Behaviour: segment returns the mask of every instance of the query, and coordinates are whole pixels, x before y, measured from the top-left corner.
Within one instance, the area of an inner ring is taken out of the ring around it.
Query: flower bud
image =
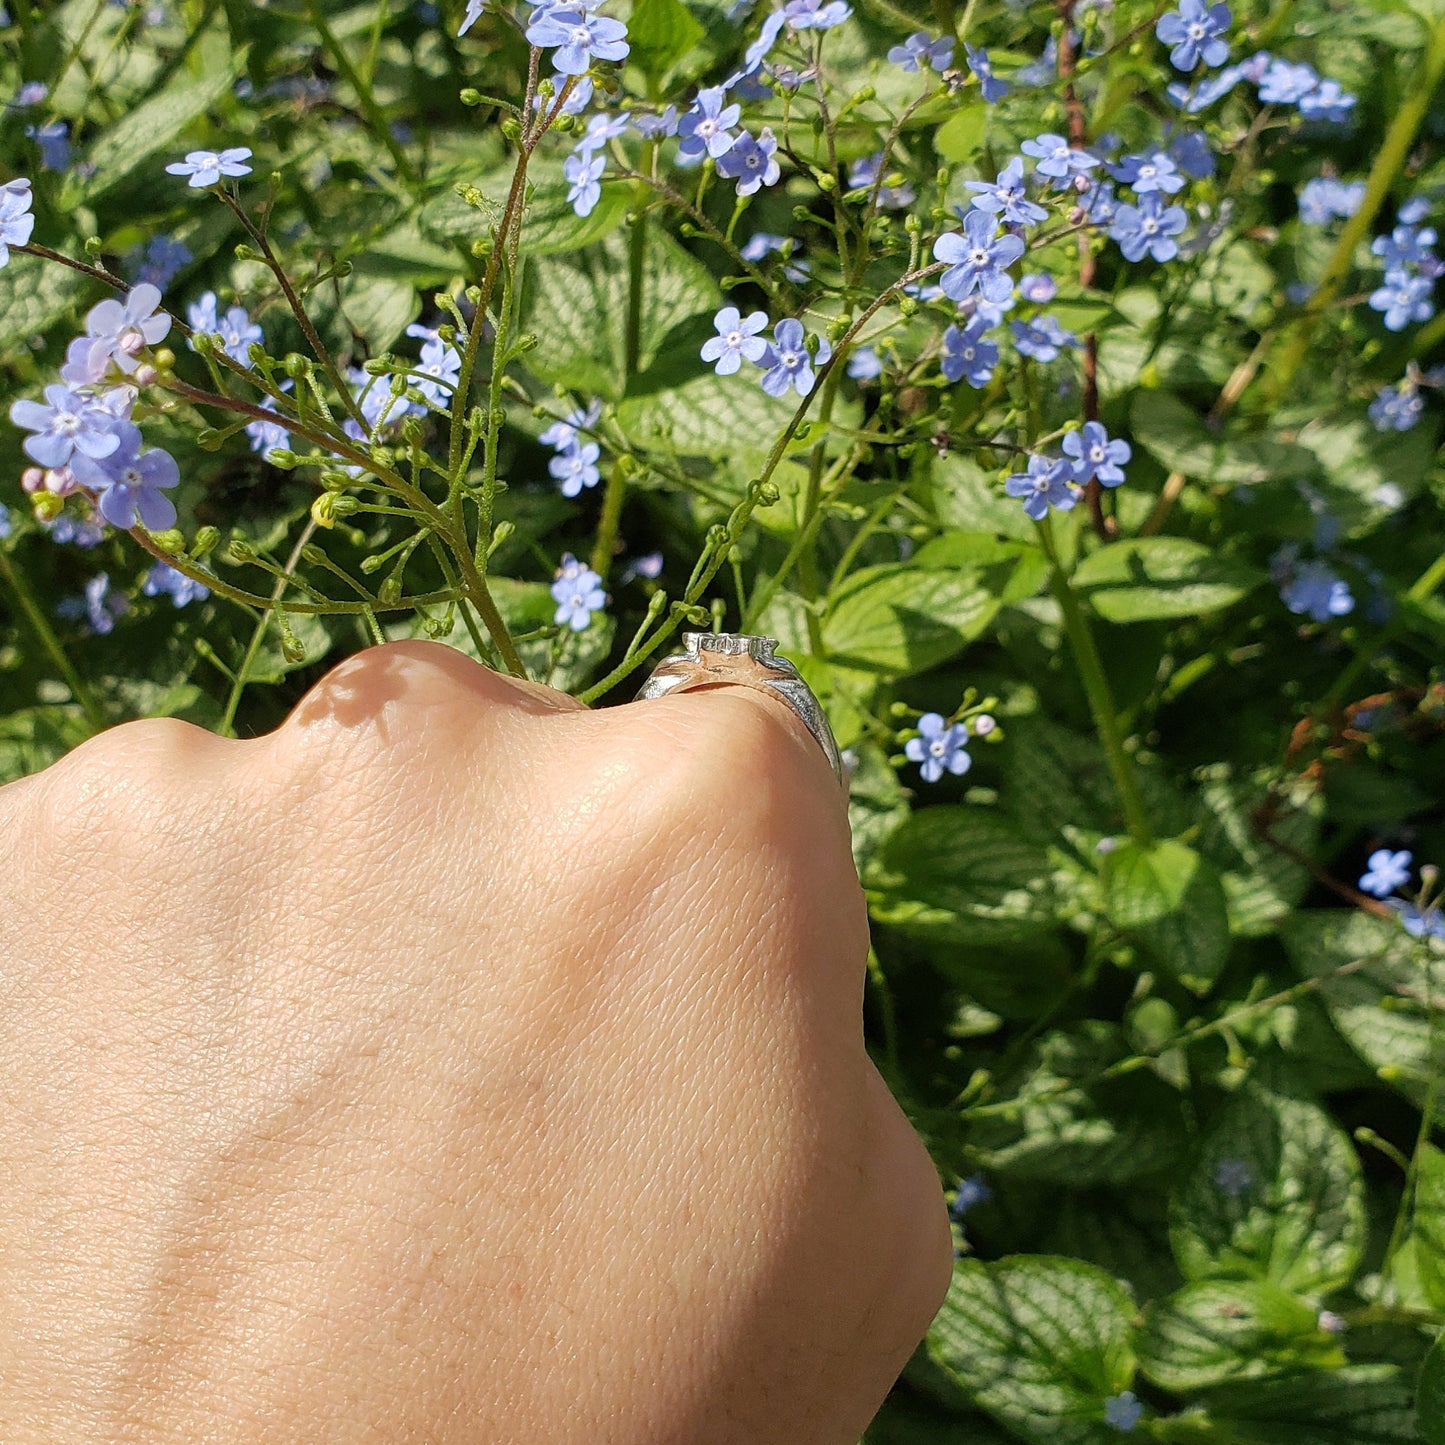
[[[267,452],[266,459],[269,464],[283,471],[290,471],[300,464],[301,458],[294,452],[286,448],[273,448]]]
[[[171,555],[176,555],[184,552],[185,540],[183,533],[178,529],[172,528],[165,531],[150,534],[151,540],[162,550]]]
[[[314,566],[323,564],[327,560],[325,551],[314,544],[308,544],[301,549],[301,558],[310,565]]]
[[[190,556],[194,559],[198,560],[209,554],[218,544],[220,540],[220,534],[219,529],[213,526],[205,526],[198,531],[190,550]]]
[[[145,387],[153,385],[158,381],[160,374],[156,366],[148,364],[141,364],[133,374],[133,378],[138,386]]]
[[[308,358],[299,353],[292,352],[287,354],[282,363],[282,367],[287,376],[298,381],[311,373],[311,364]]]
[[[306,662],[306,652],[304,647],[291,629],[283,614],[281,617],[282,649],[283,656],[287,662],[297,664]]]
[[[68,465],[46,470],[44,477],[45,486],[47,490],[62,498],[76,493],[79,489],[79,483]]]
[[[516,532],[515,523],[510,520],[503,520],[494,527],[492,537],[488,549],[489,557],[500,547],[506,543]]]
[[[311,506],[310,513],[313,520],[317,526],[327,529],[334,527],[335,523],[335,496],[328,491],[315,498]]]
[[[468,107],[476,107],[484,104],[484,98],[481,92],[472,87],[466,87],[460,93],[459,98],[462,104]]]
[[[520,139],[522,132],[521,124],[517,118],[509,116],[502,121],[500,128],[505,137],[514,142]]]
[[[26,468],[22,473],[20,479],[22,490],[28,494],[33,494],[40,490],[44,485],[45,474],[40,467],[31,466]]]
[[[780,500],[781,494],[779,487],[774,483],[770,481],[763,484],[758,490],[758,505],[765,507],[774,505]]]
[[[401,596],[401,581],[397,573],[392,573],[382,583],[378,589],[377,594],[378,601],[384,605],[391,606],[398,602]]]
[[[50,491],[40,491],[33,496],[33,513],[37,521],[42,523],[52,521],[65,510],[64,498]]]
[[[246,538],[238,536],[232,536],[228,543],[228,550],[231,560],[237,563],[246,563],[256,561],[257,554],[254,548]]]

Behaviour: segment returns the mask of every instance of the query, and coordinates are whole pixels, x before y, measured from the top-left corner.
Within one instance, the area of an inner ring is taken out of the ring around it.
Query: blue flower
[[[1030,88],[1049,86],[1057,79],[1057,43],[1054,37],[1050,35],[1038,60],[1014,73],[1014,83]]]
[[[1405,930],[1411,937],[1422,939],[1428,937],[1445,940],[1445,917],[1437,903],[1424,912],[1417,904],[1400,899],[1392,898],[1385,900],[1386,905],[1397,913]]]
[[[985,386],[991,378],[999,356],[998,345],[986,339],[987,325],[976,316],[963,330],[952,324],[943,333],[941,368],[943,375],[952,384],[964,379],[975,389]]]
[[[1344,183],[1333,177],[1322,176],[1313,178],[1302,187],[1299,199],[1299,211],[1302,222],[1311,225],[1326,225],[1334,218],[1347,218],[1356,212],[1363,200],[1366,188],[1363,182]]]
[[[659,551],[636,557],[624,570],[621,579],[624,583],[637,576],[648,580],[654,580],[661,575],[664,565],[664,554]]]
[[[139,520],[150,532],[163,531],[173,526],[177,516],[173,502],[162,493],[179,485],[179,469],[173,456],[158,448],[143,454],[141,430],[130,422],[116,423],[119,444],[113,452],[97,460],[77,450],[69,466],[81,484],[98,492],[98,509],[104,520],[119,528],[133,528]]]
[[[770,127],[764,127],[756,140],[746,131],[740,134],[730,149],[716,161],[717,173],[727,179],[737,179],[737,196],[750,196],[763,186],[774,186],[780,178],[780,168],[775,158],[777,141]]]
[[[768,327],[768,316],[762,311],[756,311],[743,319],[737,307],[727,306],[715,313],[714,324],[718,334],[704,342],[700,354],[703,361],[716,362],[716,375],[729,375],[738,371],[744,359],[757,364],[767,351],[767,341],[758,334]]]
[[[1367,413],[1377,429],[1381,431],[1408,431],[1416,425],[1423,413],[1424,399],[1416,388],[1405,382],[1398,387],[1387,386],[1380,388]]]
[[[905,745],[905,757],[919,764],[924,782],[936,782],[947,772],[956,776],[967,773],[973,760],[967,750],[968,728],[963,722],[947,725],[941,714],[930,712],[921,716],[918,723],[919,737],[909,739]]]
[[[94,398],[59,384],[53,384],[45,388],[45,405],[28,399],[15,400],[10,409],[11,420],[18,426],[35,434],[25,439],[23,446],[26,453],[43,467],[54,468],[68,464],[75,452],[97,458],[108,456],[118,450],[117,417]]]
[[[706,156],[716,159],[728,152],[735,140],[732,128],[737,125],[740,115],[740,107],[737,103],[725,104],[725,91],[720,87],[700,90],[695,101],[679,122],[677,132],[680,139],[678,155],[680,163],[698,163]]]
[[[657,115],[635,114],[631,116],[633,127],[648,140],[656,140],[677,134],[679,126],[677,106],[670,104]]]
[[[1104,1402],[1104,1422],[1123,1433],[1132,1433],[1144,1415],[1144,1407],[1131,1390],[1126,1390],[1118,1394],[1108,1397]]]
[[[1387,269],[1403,269],[1418,268],[1435,259],[1433,248],[1437,240],[1437,233],[1433,228],[1404,224],[1395,227],[1389,236],[1378,237],[1372,242],[1371,253],[1382,258]]]
[[[1121,439],[1111,439],[1103,425],[1096,421],[1087,421],[1080,430],[1070,432],[1062,439],[1062,449],[1071,459],[1074,480],[1082,485],[1095,478],[1106,487],[1117,487],[1126,479],[1122,467],[1131,460],[1132,450],[1129,444]]]
[[[169,174],[189,177],[188,185],[194,189],[218,184],[222,177],[238,177],[250,174],[253,168],[245,163],[254,153],[247,147],[235,147],[221,151],[199,150],[189,152],[184,160],[167,165],[166,170]]]
[[[883,371],[883,361],[875,349],[869,346],[856,347],[846,363],[846,374],[857,381],[864,382],[876,379]]]
[[[157,287],[143,283],[133,288],[123,303],[113,298],[101,301],[87,313],[86,327],[90,342],[89,362],[92,368],[112,363],[128,375],[138,368],[140,353],[164,338],[170,330],[171,318],[158,310],[161,297]]]
[[[743,259],[755,263],[762,261],[769,252],[782,252],[788,241],[788,237],[771,233],[759,232],[754,234],[740,250],[740,254]]]
[[[1077,337],[1072,333],[1064,331],[1054,316],[1042,315],[1031,321],[1015,321],[1010,324],[1016,348],[1021,354],[1041,363],[1051,362],[1057,358],[1064,347],[1077,345]]]
[[[128,610],[128,599],[122,594],[112,592],[108,574],[102,572],[87,583],[83,597],[66,598],[56,608],[57,616],[86,621],[89,632],[99,635],[109,634],[113,630],[115,617]]]
[[[781,8],[771,12],[765,20],[758,37],[747,49],[744,56],[745,74],[752,74],[760,68],[787,22],[787,18]]]
[[[1003,223],[1016,226],[1027,226],[1047,219],[1048,210],[1026,198],[1022,158],[1014,157],[992,183],[976,181],[966,182],[966,188],[975,193],[971,205],[978,210],[1001,216]]]
[[[621,21],[588,13],[582,8],[540,9],[526,32],[526,37],[533,46],[554,50],[553,64],[559,74],[581,76],[587,72],[594,60],[620,61],[628,55],[630,48],[626,40],[627,28]]]
[[[193,601],[205,601],[210,595],[210,589],[166,563],[158,561],[149,571],[141,587],[145,595],[153,597],[168,593],[175,608],[181,608]]]
[[[915,73],[926,65],[941,73],[947,70],[952,61],[954,42],[948,37],[932,40],[925,31],[912,33],[903,44],[892,47],[887,53],[888,60],[900,66],[905,72]]]
[[[1202,59],[1207,68],[1221,65],[1228,59],[1228,44],[1223,38],[1233,20],[1227,5],[1217,4],[1206,7],[1202,0],[1180,0],[1177,11],[1166,12],[1157,22],[1156,35],[1160,42],[1171,47],[1170,61],[1174,68],[1186,73],[1194,70]]]
[[[163,290],[178,273],[193,260],[192,254],[183,243],[168,236],[161,235],[151,238],[143,250],[137,245],[127,257],[132,264],[139,263],[134,272],[134,279],[138,284],[145,283]]]
[[[1131,187],[1139,195],[1159,192],[1173,195],[1183,189],[1186,183],[1170,156],[1160,150],[1151,153],[1126,155],[1119,164],[1111,168],[1111,173],[1116,180]]]
[[[1311,66],[1304,64],[1293,64],[1272,57],[1258,83],[1260,101],[1269,104],[1296,104],[1318,86],[1320,78]]]
[[[1355,601],[1346,582],[1330,569],[1324,561],[1315,559],[1290,569],[1280,587],[1281,600],[1293,614],[1308,614],[1315,622],[1326,622],[1332,617],[1346,615],[1354,609]]]
[[[992,1191],[981,1174],[976,1174],[967,1178],[960,1179],[955,1190],[955,1198],[949,1206],[949,1214],[956,1222],[960,1221],[970,1210],[992,1198]]]
[[[563,558],[556,580],[551,587],[551,596],[558,603],[553,621],[580,632],[588,627],[593,613],[602,609],[607,601],[600,576],[568,552]]]
[[[1041,273],[1022,276],[1018,288],[1020,296],[1027,302],[1038,304],[1045,304],[1057,295],[1057,284],[1052,276]]]
[[[1080,217],[1090,225],[1097,227],[1108,227],[1112,224],[1117,214],[1118,207],[1112,182],[1102,181],[1092,186],[1090,190],[1082,196],[1079,207]]]
[[[1401,205],[1397,212],[1397,223],[1404,225],[1416,225],[1422,222],[1429,216],[1432,206],[1430,198],[1424,195],[1416,195]]]
[[[600,452],[598,444],[591,442],[579,442],[572,447],[560,453],[549,461],[548,468],[552,476],[559,481],[562,495],[569,498],[577,497],[582,489],[595,487],[600,479],[600,472],[596,465]]]
[[[578,153],[589,153],[605,148],[610,141],[620,137],[626,132],[630,119],[625,113],[611,116],[599,113],[590,117],[586,127],[575,148]]]
[[[20,109],[30,108],[43,102],[49,96],[49,87],[45,82],[31,81],[21,85],[11,103],[11,108]]]
[[[852,163],[848,177],[848,185],[851,190],[871,189],[878,183],[883,159],[883,152],[879,151],[867,157],[861,158]],[[901,210],[910,207],[916,198],[916,192],[907,182],[896,186],[880,185],[877,192],[877,204],[881,210]]]
[[[600,178],[605,168],[605,156],[594,155],[589,151],[580,149],[564,161],[563,170],[564,177],[570,184],[566,199],[578,217],[587,217],[600,200],[601,193]]]
[[[40,126],[26,125],[25,135],[36,142],[40,150],[42,168],[55,172],[63,172],[69,167],[71,156],[68,122],[56,120]]]
[[[1161,264],[1178,256],[1178,245],[1172,238],[1182,232],[1187,224],[1187,215],[1181,206],[1165,206],[1157,192],[1141,197],[1139,205],[1119,204],[1108,234],[1117,242],[1127,261],[1138,262],[1147,254]]]
[[[1012,294],[1013,284],[1006,270],[1025,253],[1024,241],[1010,234],[999,234],[997,218],[983,210],[971,210],[963,219],[963,233],[951,232],[938,237],[933,246],[934,258],[947,264],[939,283],[945,295],[958,302],[976,290],[987,300],[998,302]]]
[[[458,30],[458,37],[463,35],[480,19],[485,7],[486,0],[467,0],[467,6],[463,21]]]
[[[995,103],[1008,93],[1009,86],[994,74],[988,51],[983,48],[975,48],[965,43],[966,62],[969,70],[979,82],[984,101],[989,104]],[[942,66],[938,69],[947,69]]]
[[[411,383],[426,400],[439,409],[449,407],[451,396],[458,382],[462,358],[455,346],[438,337],[427,341],[420,350],[418,364],[414,370],[421,375],[410,378]]]
[[[1178,81],[1166,88],[1166,95],[1172,103],[1189,114],[1196,114],[1212,106],[1233,90],[1244,76],[1244,69],[1239,66],[1229,66],[1203,81],[1193,89]]]
[[[1409,850],[1392,851],[1388,849],[1378,849],[1371,853],[1367,861],[1367,871],[1360,877],[1358,885],[1361,890],[1378,898],[1383,899],[1405,886],[1409,879],[1412,854]]]
[[[105,537],[105,525],[94,516],[79,518],[67,510],[45,527],[51,541],[59,545],[72,544],[84,549],[89,549],[99,544]]]
[[[1029,457],[1026,473],[1010,475],[1005,484],[1006,494],[1023,500],[1025,514],[1036,521],[1042,520],[1051,506],[1059,511],[1070,511],[1079,501],[1080,492],[1071,479],[1071,470],[1067,462],[1034,454]]]
[[[223,319],[218,314],[217,299],[214,292],[208,291],[188,307],[188,320],[193,333],[213,334],[221,339],[223,351],[239,364],[248,368],[253,365],[249,353],[250,344],[263,342],[263,333],[259,324],[253,322],[245,308],[238,305],[231,306]],[[189,342],[191,349],[195,349],[193,342]]]
[[[811,29],[822,30],[833,28],[845,22],[852,14],[851,7],[842,0],[787,0],[782,12],[789,26],[796,31]]]
[[[601,414],[601,401],[594,399],[584,408],[576,408],[564,419],[555,421],[538,437],[541,444],[552,447],[559,452],[565,452],[574,448],[580,440],[579,433],[589,431],[596,426]]]
[[[1369,306],[1382,314],[1385,328],[1393,332],[1399,332],[1412,323],[1428,321],[1435,311],[1431,297],[1433,281],[1425,276],[1415,276],[1402,269],[1393,269],[1386,272],[1384,285],[1369,296]]]
[[[0,188],[0,268],[9,263],[8,247],[28,244],[36,219],[30,212],[31,201],[30,182],[22,178],[8,183]]]
[[[1337,81],[1328,78],[1320,80],[1316,88],[1300,98],[1298,104],[1301,115],[1307,120],[1324,122],[1332,124],[1343,124],[1349,120],[1357,101],[1357,97],[1343,90]]]
[[[0,540],[8,539],[12,533],[13,529],[10,510],[5,504],[0,503]]]
[[[1183,131],[1172,138],[1168,145],[1168,154],[1181,171],[1195,179],[1207,179],[1214,174],[1216,167],[1214,154],[1206,137],[1199,131]]]
[[[1036,159],[1036,173],[1059,182],[1067,182],[1072,176],[1084,173],[1100,164],[1099,159],[1085,151],[1072,148],[1066,138],[1054,133],[1045,133],[1032,140],[1023,141],[1021,151]]]
[[[755,363],[766,371],[761,381],[763,391],[775,397],[783,397],[792,387],[801,396],[809,395],[815,382],[812,363],[806,348],[804,327],[797,319],[787,318],[778,323],[774,331],[774,342],[767,344],[763,356]]]

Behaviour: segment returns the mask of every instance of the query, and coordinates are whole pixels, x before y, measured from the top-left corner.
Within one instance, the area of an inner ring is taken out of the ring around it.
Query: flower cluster
[[[1385,270],[1383,284],[1369,296],[1369,306],[1381,314],[1385,328],[1397,333],[1411,325],[1428,321],[1434,314],[1433,290],[1436,281],[1445,271],[1445,264],[1433,249],[1438,239],[1435,229],[1419,224],[1428,213],[1427,202],[1414,201],[1401,208],[1390,234],[1377,237],[1371,245],[1371,253],[1382,260]]]
[[[1417,938],[1445,939],[1445,916],[1441,910],[1438,896],[1432,900],[1429,892],[1438,883],[1439,869],[1427,864],[1419,870],[1422,882],[1418,897],[1411,899],[1392,896],[1405,888],[1411,878],[1412,851],[1380,848],[1369,854],[1366,870],[1358,880],[1358,886],[1364,892],[1384,902],[1399,918],[1408,935]]]
[[[551,589],[551,596],[557,604],[554,620],[557,625],[564,625],[574,631],[583,631],[590,625],[592,614],[604,607],[607,599],[603,587],[603,578],[568,552],[564,556]]]
[[[949,723],[941,714],[928,711],[919,718],[917,726],[918,735],[907,740],[904,749],[904,757],[919,764],[921,777],[926,782],[936,782],[946,773],[960,777],[971,768],[973,760],[967,749],[968,738],[998,736],[996,720],[985,712]]]
[[[766,313],[757,310],[744,318],[736,307],[727,306],[715,313],[714,324],[717,334],[705,342],[700,353],[703,360],[714,363],[717,375],[730,375],[738,371],[744,359],[760,369],[762,390],[775,397],[785,396],[791,388],[800,396],[808,396],[815,383],[815,369],[826,365],[832,357],[832,348],[825,338],[819,338],[814,351],[809,351],[804,326],[792,317],[776,323],[771,343],[760,334],[770,323]]]
[[[1102,423],[1091,421],[1065,435],[1062,441],[1063,457],[1053,458],[1037,453],[1030,455],[1025,472],[1010,476],[1005,483],[1005,493],[1022,500],[1024,512],[1035,521],[1042,521],[1051,508],[1058,511],[1070,511],[1082,497],[1084,486],[1095,480],[1105,487],[1117,487],[1126,480],[1123,468],[1132,458],[1132,450],[1128,442],[1111,437]]]
[[[597,465],[600,455],[600,445],[585,435],[595,428],[601,416],[601,403],[595,399],[582,408],[574,409],[565,419],[556,421],[543,432],[539,439],[543,445],[551,447],[557,454],[549,463],[549,471],[565,497],[574,498],[585,488],[594,488],[600,482],[600,471]]]

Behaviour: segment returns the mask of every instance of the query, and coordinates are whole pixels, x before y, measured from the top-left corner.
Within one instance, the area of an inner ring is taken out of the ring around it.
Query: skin
[[[44,772],[0,790],[0,1410],[7,1445],[547,1442],[566,1445],[853,1445],[935,1313],[952,1268],[946,1213],[935,1169],[865,1055],[860,1021],[868,927],[840,790],[817,746],[785,704],[730,686],[594,712],[551,690],[502,678],[437,643],[372,648],[330,672],[273,735],[235,743],[174,720],[126,724],[96,737]]]

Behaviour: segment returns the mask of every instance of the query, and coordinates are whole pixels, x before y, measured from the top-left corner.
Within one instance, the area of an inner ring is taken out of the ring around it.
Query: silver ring
[[[814,693],[791,662],[775,655],[776,639],[738,634],[684,632],[683,639],[686,651],[669,655],[658,664],[637,694],[637,700],[657,698],[672,692],[730,683],[765,691],[783,699],[801,719],[823,751],[836,777],[846,786],[847,779],[837,744],[826,716]]]

